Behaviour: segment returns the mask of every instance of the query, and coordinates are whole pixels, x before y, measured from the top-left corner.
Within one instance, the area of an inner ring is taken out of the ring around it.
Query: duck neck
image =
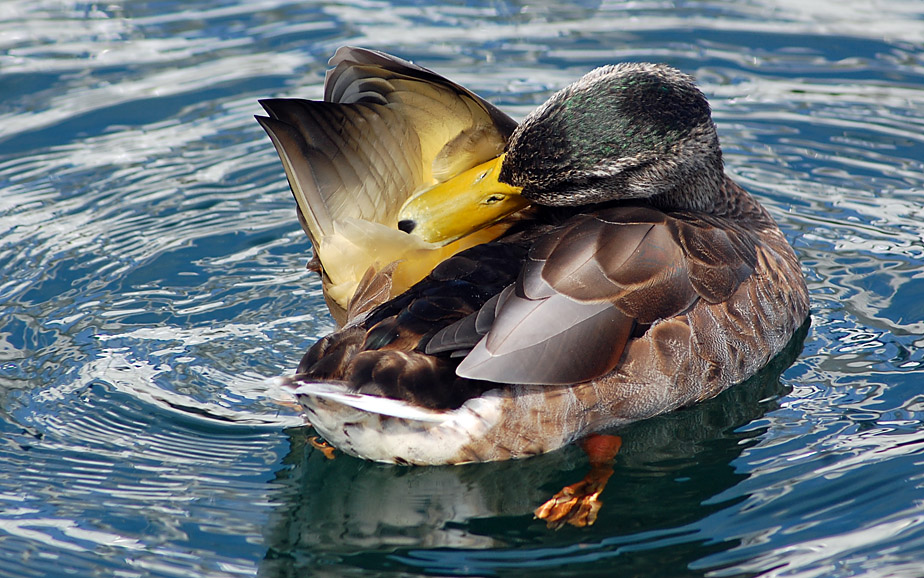
[[[702,175],[698,178],[686,179],[676,187],[651,198],[652,205],[664,211],[677,211],[703,213],[719,217],[740,220],[748,220],[757,223],[772,223],[772,219],[763,207],[746,191],[725,174],[720,165],[718,175]]]

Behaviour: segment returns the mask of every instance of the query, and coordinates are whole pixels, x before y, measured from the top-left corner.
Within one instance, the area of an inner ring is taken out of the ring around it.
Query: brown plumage
[[[500,180],[496,194],[471,197],[454,185],[464,167],[443,173],[433,189],[419,185],[389,217],[391,225],[431,243],[455,241],[460,235],[434,223],[472,220],[471,229],[503,222],[489,240],[445,258],[428,275],[399,295],[376,290],[388,276],[387,263],[366,277],[364,304],[341,330],[321,340],[305,356],[291,382],[312,424],[336,447],[363,458],[406,464],[438,464],[518,458],[553,450],[583,436],[700,401],[750,377],[780,352],[808,315],[808,296],[796,256],[768,213],[746,192],[725,176],[717,137],[706,100],[689,77],[662,65],[630,64],[600,68],[553,96],[513,131],[495,167],[472,175],[480,188],[491,177]],[[365,78],[406,73],[408,63],[373,52],[361,70]],[[511,220],[504,211],[473,219],[479,209],[517,194],[531,203]],[[440,159],[454,152],[455,143],[481,138],[464,130],[431,156]],[[459,88],[415,65],[412,72],[420,82]],[[276,145],[295,163],[301,154],[276,138]],[[363,162],[349,152],[362,144],[337,149],[353,163]],[[301,171],[287,170],[291,182]]]

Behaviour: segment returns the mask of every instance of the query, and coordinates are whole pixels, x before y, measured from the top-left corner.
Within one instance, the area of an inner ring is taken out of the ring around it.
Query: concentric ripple
[[[918,1],[619,2],[611,0],[451,2],[229,0],[98,4],[12,0],[0,4],[0,559],[0,576],[126,576],[459,575],[917,576],[924,556],[922,458],[924,343],[924,200],[924,9]],[[314,433],[267,378],[291,371],[309,344],[332,329],[316,277],[303,267],[310,254],[273,148],[253,118],[259,97],[320,95],[327,58],[343,43],[378,47],[435,68],[521,118],[555,91],[596,66],[624,60],[664,61],[696,76],[713,106],[729,173],[762,199],[798,252],[812,293],[813,323],[800,358],[778,378],[782,366],[706,404],[627,428],[598,522],[590,529],[549,532],[530,512],[550,494],[582,477],[587,462],[577,448],[523,462],[454,468],[408,469],[324,457],[307,441]]]

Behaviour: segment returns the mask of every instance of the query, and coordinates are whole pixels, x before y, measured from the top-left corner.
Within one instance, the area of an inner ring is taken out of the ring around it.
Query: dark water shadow
[[[550,531],[531,512],[563,486],[582,479],[588,463],[581,449],[571,446],[550,454],[521,461],[441,467],[404,467],[371,463],[341,455],[329,461],[306,441],[314,432],[307,427],[288,430],[292,449],[276,479],[278,504],[264,533],[269,550],[259,569],[262,577],[353,574],[516,575],[546,571],[557,575],[622,571],[640,575],[702,576],[688,567],[692,561],[736,546],[738,541],[709,535],[696,523],[730,504],[709,500],[747,477],[731,464],[746,448],[756,443],[763,429],[742,427],[778,407],[778,400],[790,389],[779,378],[798,356],[809,326],[807,322],[780,355],[754,377],[707,402],[618,429],[624,442],[611,479],[601,497],[604,504],[595,526]]]

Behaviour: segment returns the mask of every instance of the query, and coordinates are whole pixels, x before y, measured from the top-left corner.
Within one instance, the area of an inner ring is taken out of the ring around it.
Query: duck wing
[[[275,145],[297,203],[299,219],[315,250],[314,265],[322,275],[324,294],[333,316],[341,324],[408,288],[448,256],[464,248],[496,238],[507,225],[484,229],[442,248],[397,230],[397,215],[404,202],[416,192],[500,155],[517,123],[472,92],[424,68],[384,53],[346,46],[335,53],[325,83],[324,102],[295,99],[271,99],[260,101],[270,116],[257,118]]]
[[[395,228],[398,210],[412,193],[500,155],[516,124],[512,119],[470,91],[425,68],[385,53],[345,46],[334,54],[325,82],[324,101],[296,99],[267,99],[260,102],[270,116],[257,118],[271,138],[282,161],[308,235],[316,246],[323,236],[334,234],[333,223],[339,219],[352,218],[379,223]]]
[[[537,240],[531,247],[516,283],[505,289],[495,303],[489,303],[471,319],[462,320],[436,333],[431,340],[433,351],[466,351],[471,348],[456,370],[460,377],[504,383],[547,384],[572,384],[597,378],[615,369],[632,334],[654,323],[687,312],[700,298],[714,304],[728,299],[756,268],[755,238],[748,232],[697,219],[672,216],[649,207],[620,207],[577,216]]]

